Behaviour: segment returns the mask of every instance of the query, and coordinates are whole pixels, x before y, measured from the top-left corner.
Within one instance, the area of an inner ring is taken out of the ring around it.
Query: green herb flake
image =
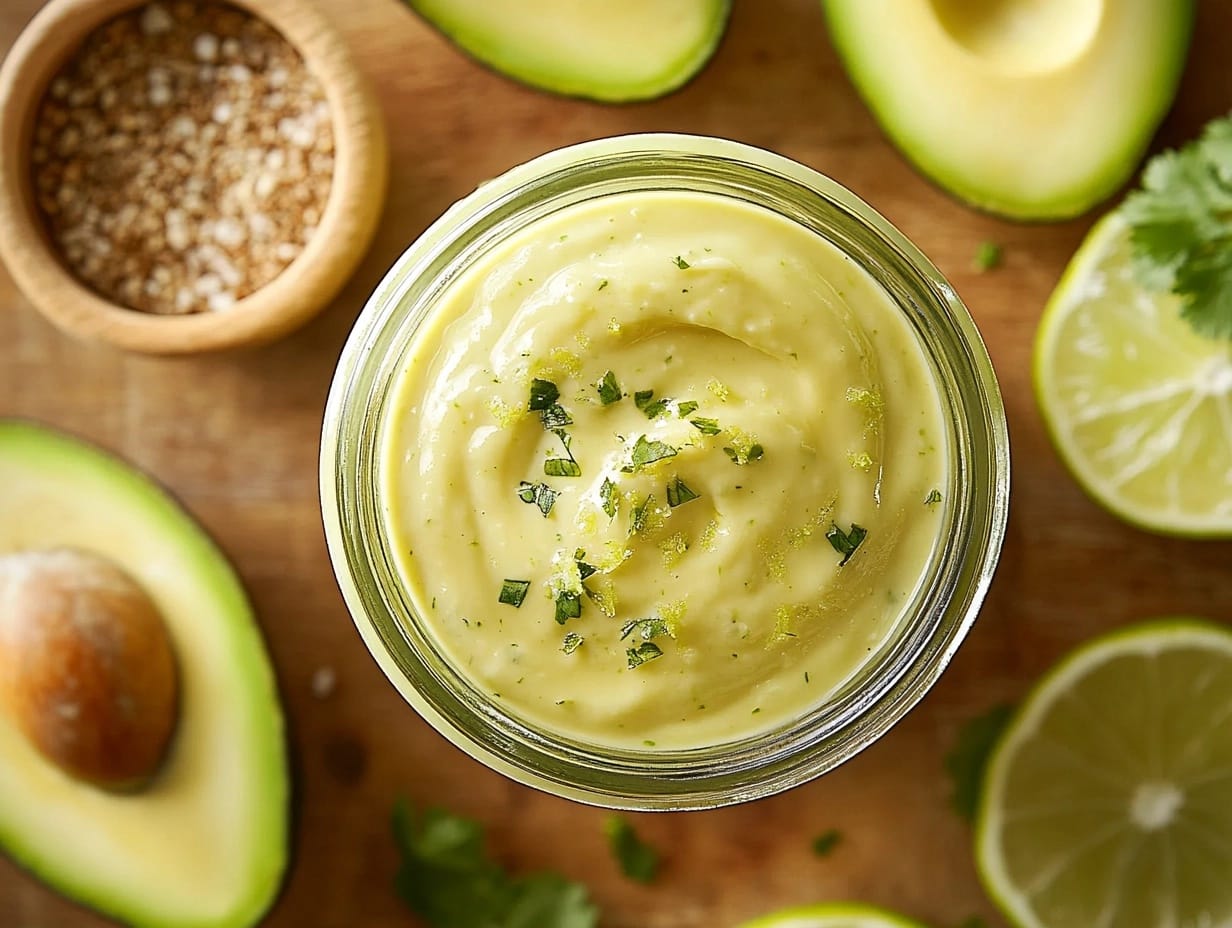
[[[646,641],[635,648],[626,649],[627,667],[631,670],[636,669],[644,664],[659,658],[663,655],[663,651],[652,642]]]
[[[934,488],[925,498],[924,503],[927,506],[931,506],[941,502],[943,498],[939,490]]]
[[[648,618],[629,621],[623,625],[621,629],[620,640],[624,640],[634,633],[644,641],[648,641],[659,636],[671,634],[668,624],[663,618],[657,616]]]
[[[556,403],[560,395],[558,387],[553,382],[543,379],[535,378],[531,381],[528,409],[532,411],[543,411],[548,409]]]
[[[651,441],[643,434],[636,440],[632,453],[630,470],[635,472],[649,465],[661,460],[673,457],[678,453],[676,448],[661,441]]]
[[[634,399],[636,407],[644,413],[648,419],[654,419],[667,413],[670,400],[665,398],[654,400],[654,390],[643,390],[635,392]]]
[[[646,884],[653,882],[659,869],[660,857],[657,851],[638,836],[632,824],[627,818],[617,815],[609,815],[604,821],[604,830],[608,840],[610,850],[620,867],[622,873],[631,880]],[[649,742],[649,746],[653,746],[654,742]]]
[[[699,430],[702,434],[711,436],[719,434],[722,430],[717,421],[713,418],[697,417],[690,420],[690,424]]]
[[[990,241],[984,241],[978,247],[973,260],[973,268],[980,273],[985,273],[998,267],[1002,258],[1002,247],[997,243]]]
[[[609,281],[606,279],[602,279],[599,284],[597,288],[598,291],[602,291],[604,289],[609,286]]]
[[[600,498],[603,511],[611,518],[615,517],[618,511],[620,500],[616,484],[610,479],[605,477],[600,488]]]
[[[563,639],[561,650],[567,655],[573,654],[584,642],[584,638],[575,632],[569,632]]]
[[[570,591],[561,591],[557,596],[555,602],[555,621],[562,626],[570,619],[581,617],[581,597],[579,593]]]
[[[599,915],[584,886],[548,872],[514,877],[493,861],[485,851],[483,829],[477,822],[432,809],[416,816],[405,802],[399,801],[393,809],[392,826],[400,861],[395,881],[396,892],[414,914],[432,928],[596,928]]]
[[[544,472],[546,476],[559,477],[579,477],[582,473],[580,465],[571,458],[550,458],[544,461]]]
[[[540,412],[541,420],[545,428],[554,432],[567,426],[573,424],[573,419],[565,408],[557,403]]]
[[[1201,335],[1218,339],[1232,338],[1232,115],[1209,122],[1202,136],[1177,151],[1166,151],[1151,159],[1143,173],[1142,189],[1129,195],[1118,211],[1129,224],[1134,268],[1139,281],[1150,290],[1173,293],[1180,299],[1182,316]]]
[[[1013,706],[1001,704],[968,721],[960,731],[952,748],[945,757],[945,767],[950,777],[953,789],[951,797],[952,807],[961,817],[970,822],[974,820],[986,767],[992,751],[1013,715]]]
[[[690,268],[691,266],[682,256],[678,255],[673,260],[673,262],[678,268],[682,270]]]
[[[498,599],[498,603],[510,605],[516,608],[520,608],[530,587],[530,581],[505,579],[502,583]]]
[[[825,857],[830,855],[835,849],[842,839],[841,833],[836,829],[832,828],[817,836],[812,843],[812,850],[815,855],[819,857]]]
[[[676,415],[680,418],[686,418],[700,407],[696,401],[685,401],[677,404],[676,409]]]
[[[638,533],[644,530],[653,502],[654,498],[653,494],[649,494],[641,503],[634,506],[631,515],[631,532]]]
[[[596,388],[602,405],[607,406],[619,401],[624,395],[620,388],[613,371],[608,370],[597,384]]]
[[[844,532],[835,523],[825,536],[835,550],[844,557],[839,563],[840,567],[844,566],[850,559],[867,536],[867,530],[860,526],[853,523],[849,532]]]
[[[667,489],[667,498],[669,507],[675,508],[688,502],[699,498],[699,494],[694,491],[685,484],[681,478],[677,477],[674,482],[668,484]]]
[[[537,505],[545,519],[551,512],[558,494],[555,490],[545,483],[533,484],[522,480],[517,491],[519,499],[526,503]]]
[[[734,464],[741,466],[760,460],[764,457],[764,449],[762,445],[758,443],[754,443],[748,447],[747,451],[731,447],[724,447],[723,450]]]
[[[597,572],[598,568],[585,562],[586,552],[581,549],[577,549],[574,554],[575,561],[579,574],[579,578],[583,581]]]

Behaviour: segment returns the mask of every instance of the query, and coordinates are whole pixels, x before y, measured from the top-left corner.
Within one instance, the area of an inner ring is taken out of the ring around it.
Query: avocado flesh
[[[128,571],[160,608],[174,645],[182,682],[179,723],[164,767],[150,785],[135,794],[113,794],[70,778],[38,753],[7,717],[0,721],[0,844],[14,859],[61,892],[137,928],[238,928],[255,924],[274,899],[286,865],[288,782],[282,718],[273,674],[244,591],[223,556],[192,519],[155,484],[120,461],[77,440],[22,422],[0,420],[0,553],[67,546],[98,552]]]
[[[688,82],[711,57],[725,31],[731,0],[517,0],[508,3],[489,0],[409,0],[410,6],[472,56],[513,79],[552,92],[610,102],[624,102],[658,97]]]
[[[974,206],[1015,219],[1048,220],[1075,217],[1114,193],[1132,174],[1175,95],[1186,57],[1195,9],[1190,0],[822,0],[832,38],[851,78],[885,132],[919,170],[943,188]]]

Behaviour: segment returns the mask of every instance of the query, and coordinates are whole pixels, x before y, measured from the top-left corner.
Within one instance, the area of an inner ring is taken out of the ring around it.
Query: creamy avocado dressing
[[[787,722],[827,699],[894,634],[939,542],[947,452],[940,400],[916,337],[886,293],[838,249],[807,229],[761,208],[709,193],[644,192],[601,197],[533,223],[485,256],[448,286],[408,352],[384,426],[380,490],[394,554],[421,621],[461,674],[527,723],[584,741],[618,747],[688,748],[726,743]]]

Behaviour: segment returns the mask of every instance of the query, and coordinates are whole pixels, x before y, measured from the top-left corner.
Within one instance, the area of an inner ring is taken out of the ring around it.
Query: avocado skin
[[[1196,17],[1196,0],[1166,0],[1174,12],[1173,35],[1153,37],[1161,53],[1152,95],[1141,103],[1137,129],[1110,148],[1098,171],[1094,171],[1075,189],[1067,189],[1042,199],[1025,198],[1013,190],[974,184],[955,172],[928,147],[917,145],[889,111],[893,108],[880,98],[871,76],[875,67],[886,63],[873,61],[852,38],[846,25],[874,5],[866,0],[820,0],[832,43],[851,82],[883,132],[918,173],[946,193],[983,212],[1017,221],[1032,222],[1064,221],[1082,215],[1120,190],[1130,179],[1150,147],[1154,134],[1172,106],[1184,68]],[[1010,140],[1009,144],[1027,146],[1031,140]],[[1108,105],[1121,105],[1119,100]]]

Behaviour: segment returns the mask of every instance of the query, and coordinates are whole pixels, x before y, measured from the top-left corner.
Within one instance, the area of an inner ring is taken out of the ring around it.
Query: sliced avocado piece
[[[125,570],[155,602],[171,636],[180,679],[177,725],[168,754],[155,778],[135,793],[113,793],[69,776],[36,749],[10,717],[0,716],[0,848],[56,889],[135,928],[241,928],[255,924],[275,897],[287,862],[288,778],[283,724],[273,673],[249,604],[234,572],[201,528],[157,485],[116,458],[77,440],[25,422],[0,419],[0,556],[37,549],[64,548],[95,552]]]
[[[410,6],[476,59],[518,81],[548,91],[607,102],[625,102],[659,97],[683,85],[701,70],[717,48],[728,20],[732,0],[521,0],[517,3],[488,0],[408,0]]]
[[[887,135],[920,171],[949,192],[979,208],[1013,218],[1038,220],[1074,217],[1114,193],[1131,176],[1174,97],[1186,57],[1195,12],[1191,0],[825,0],[821,0],[833,41],[852,80]]]

